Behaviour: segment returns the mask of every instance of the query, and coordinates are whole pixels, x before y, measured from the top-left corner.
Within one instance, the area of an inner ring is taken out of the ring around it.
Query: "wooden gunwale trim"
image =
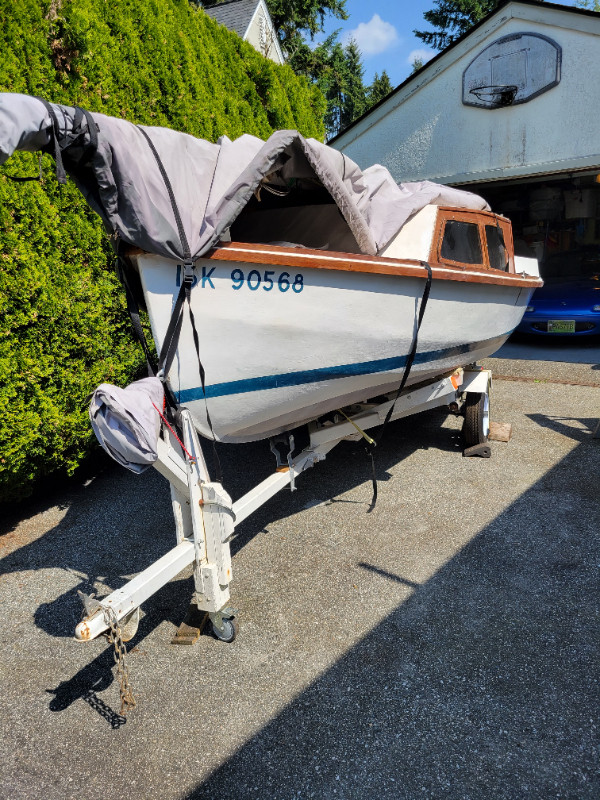
[[[213,261],[228,261],[275,266],[284,266],[305,269],[323,269],[354,272],[415,277],[426,277],[427,271],[418,260],[403,260],[357,254],[349,255],[345,253],[307,249],[295,250],[283,247],[249,243],[232,243],[219,246],[201,257]],[[522,277],[518,275],[480,268],[472,269],[430,263],[434,279],[474,283],[517,286],[521,288],[535,288],[542,285],[542,281],[534,277]]]

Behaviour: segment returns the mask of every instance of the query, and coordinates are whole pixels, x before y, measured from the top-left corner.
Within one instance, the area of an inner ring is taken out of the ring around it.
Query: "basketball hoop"
[[[481,86],[470,89],[469,93],[473,95],[492,108],[508,106],[512,104],[519,87],[515,85],[490,85],[488,86]]]

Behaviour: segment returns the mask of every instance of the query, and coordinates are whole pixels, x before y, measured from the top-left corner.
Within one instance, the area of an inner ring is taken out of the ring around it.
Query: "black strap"
[[[193,280],[193,274],[190,269],[184,267],[181,286],[176,299],[159,356],[158,363],[158,372],[162,374],[165,378],[169,373],[177,349],[183,318],[183,313],[184,303],[186,299],[186,285],[189,281],[190,287]]]
[[[127,307],[135,337],[141,345],[145,355],[148,373],[150,377],[156,376],[157,370],[153,364],[153,360],[141,322],[138,302],[127,278],[127,267],[123,255],[117,254],[117,266],[118,276],[125,289],[127,303]],[[163,388],[165,396],[165,412],[168,422],[175,428],[179,438],[183,439],[183,428],[179,415],[176,399],[169,384],[163,381]],[[219,457],[215,452],[217,463]]]
[[[98,146],[98,127],[89,111],[76,107],[77,112],[81,111],[87,122],[87,128],[90,140],[84,159],[82,159],[81,163],[87,163],[93,156]]]
[[[127,270],[123,259],[121,255],[117,255],[117,267],[119,280],[125,288],[127,307],[135,337],[142,347],[146,360],[148,374],[151,378],[156,375],[156,370],[153,365],[153,361],[152,357],[141,322],[139,308],[135,295],[130,286],[127,277]]]
[[[183,319],[183,308],[184,302],[187,298],[192,323],[195,343],[197,338],[197,334],[191,311],[190,294],[194,276],[194,265],[191,258],[191,252],[171,183],[168,175],[157,150],[150,137],[142,127],[137,126],[145,138],[155,158],[169,197],[179,236],[182,249],[184,265],[181,286],[172,313],[159,356],[158,365],[158,374],[164,376],[165,381],[170,369],[176,352]],[[199,344],[197,350],[201,380],[204,374],[204,369],[200,361]]]
[[[432,281],[432,271],[430,265],[426,262],[421,261],[421,265],[427,270],[427,277],[425,286],[421,300],[417,319],[417,323],[414,330],[411,347],[407,357],[401,381],[392,404],[389,409],[382,425],[379,431],[373,438],[373,444],[368,443],[366,446],[367,454],[371,457],[372,473],[373,494],[369,511],[372,511],[375,506],[378,494],[375,461],[374,447],[380,443],[389,422],[392,416],[397,401],[405,386],[411,371],[417,351],[418,341],[418,336],[430,293]]]
[[[142,127],[137,126],[146,139],[149,146],[155,157],[160,172],[167,190],[176,222],[181,243],[184,261],[191,263],[191,254],[188,242],[174,194],[171,183],[160,157],[152,141],[146,132]]]
[[[202,391],[205,403],[206,418],[212,437],[213,451],[217,472],[217,481],[222,483],[222,472],[220,460],[216,448],[216,439],[208,407],[205,386],[205,372],[200,355],[199,339],[191,304],[191,290],[194,279],[194,266],[189,245],[170,180],[159,154],[149,136],[142,127],[137,126],[145,138],[154,156],[168,193],[173,213],[178,230],[183,256],[183,272],[181,286],[172,313],[158,359],[158,375],[162,380],[166,392],[168,388],[167,379],[177,349],[183,320],[184,301],[187,303],[197,358]]]
[[[51,140],[50,144],[53,145],[57,179],[60,184],[66,184],[67,180],[62,158],[59,142],[61,135],[59,124],[54,110],[51,104],[43,98],[39,97],[37,99],[44,105],[49,114],[52,123],[51,134]]]
[[[98,126],[89,111],[76,106],[71,130],[69,134],[66,129],[61,130],[54,108],[47,100],[38,96],[37,98],[44,106],[48,112],[52,124],[50,132],[50,148],[53,152],[56,164],[56,171],[57,179],[60,184],[66,184],[67,180],[62,153],[62,148],[68,147],[77,141],[81,135],[87,133],[89,140],[85,146],[83,154],[78,160],[78,166],[84,166],[93,158],[98,146]],[[82,129],[82,123],[85,118],[87,125],[87,131]],[[40,180],[41,178],[41,162],[40,164]],[[32,178],[26,180],[36,180]]]

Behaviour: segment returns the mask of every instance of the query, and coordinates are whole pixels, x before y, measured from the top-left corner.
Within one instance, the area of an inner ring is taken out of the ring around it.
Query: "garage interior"
[[[518,255],[536,257],[540,263],[542,274],[544,278],[544,264],[550,256],[559,253],[579,253],[583,250],[589,251],[590,257],[595,249],[600,260],[600,174],[596,171],[588,173],[573,173],[488,183],[481,183],[459,187],[479,194],[487,200],[493,210],[509,218],[512,222],[515,250]],[[573,265],[576,272],[576,257]]]
[[[509,218],[512,222],[515,251],[517,255],[536,257],[539,262],[541,277],[546,280],[560,277],[574,280],[600,272],[600,174],[598,170],[594,171],[551,175],[498,182],[473,184],[459,187],[479,194],[487,200],[493,210]],[[583,333],[594,328],[594,324],[587,321],[576,321],[573,332]]]

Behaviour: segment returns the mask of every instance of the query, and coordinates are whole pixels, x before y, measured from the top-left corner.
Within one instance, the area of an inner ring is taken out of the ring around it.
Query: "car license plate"
[[[552,333],[575,333],[575,320],[549,320],[547,324],[547,332]]]

